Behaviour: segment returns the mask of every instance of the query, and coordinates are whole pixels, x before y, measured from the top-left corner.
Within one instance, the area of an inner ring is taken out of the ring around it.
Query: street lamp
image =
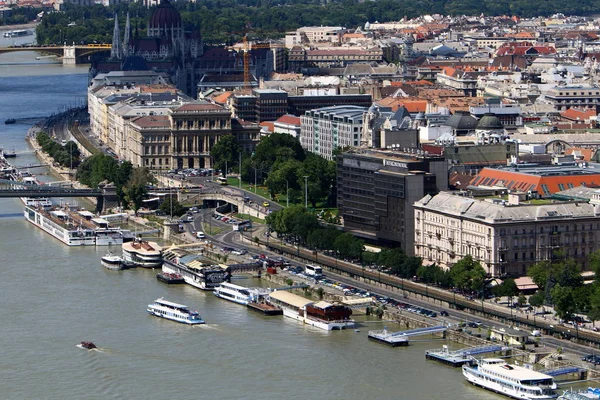
[[[254,173],[255,177],[254,183],[255,195],[257,192],[257,168],[255,167],[251,167],[254,169],[255,175]]]
[[[289,207],[289,183],[287,179],[283,179],[286,181],[286,207]]]
[[[309,176],[304,176],[305,184],[305,208],[309,208],[307,206],[307,180]]]
[[[240,190],[241,188],[241,175],[242,157],[242,153],[240,150],[239,155],[239,163],[238,180],[238,184]]]

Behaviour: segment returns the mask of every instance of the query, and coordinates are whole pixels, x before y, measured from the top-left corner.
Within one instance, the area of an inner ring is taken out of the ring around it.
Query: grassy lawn
[[[253,185],[242,181],[241,187],[243,189],[256,194],[267,199],[270,202],[275,202],[284,208],[287,204],[287,199],[285,194],[278,193],[276,196],[276,200],[272,200],[269,192],[265,186],[261,186],[259,185],[255,192]],[[338,209],[330,207],[325,207],[325,203],[317,203],[317,207],[313,209],[309,203],[309,210],[315,212],[319,212],[322,210],[328,211],[334,215],[337,215]],[[228,185],[234,187],[239,188],[239,179],[236,177],[228,177]],[[303,201],[299,203],[295,203],[292,201],[290,201],[289,205],[299,204],[303,205]]]
[[[232,229],[231,227],[225,226],[217,226],[209,224],[209,223],[204,222],[202,223],[203,231],[206,234],[213,235],[217,235],[223,233]]]
[[[255,217],[249,214],[236,213],[234,216],[236,218],[244,220],[250,220],[253,222],[257,223],[264,224],[265,220],[257,217]]]

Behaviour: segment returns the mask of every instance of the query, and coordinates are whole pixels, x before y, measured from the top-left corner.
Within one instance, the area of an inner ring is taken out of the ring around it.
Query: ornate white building
[[[449,268],[466,255],[470,255],[479,262],[490,276],[517,276],[526,274],[527,267],[543,260],[550,260],[558,249],[564,251],[566,256],[573,258],[585,266],[590,253],[600,248],[600,209],[594,199],[590,203],[574,202],[527,203],[525,193],[510,193],[508,200],[498,199],[476,199],[446,192],[442,192],[434,196],[426,196],[414,204],[415,232],[415,255],[423,258],[426,263],[434,263],[443,268]]]

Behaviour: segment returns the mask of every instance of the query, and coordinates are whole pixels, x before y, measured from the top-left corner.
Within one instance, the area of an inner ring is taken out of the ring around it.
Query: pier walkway
[[[494,353],[510,349],[500,345],[488,345],[486,346],[482,346],[460,349],[461,350],[449,351],[446,345],[442,349],[430,350],[426,351],[426,359],[442,362],[442,363],[456,367],[460,366],[468,362],[476,355],[488,353]]]
[[[369,339],[395,347],[400,346],[407,346],[409,337],[413,336],[446,332],[447,327],[443,325],[439,326],[435,326],[396,332],[389,332],[386,327],[380,331],[368,331],[368,337]]]

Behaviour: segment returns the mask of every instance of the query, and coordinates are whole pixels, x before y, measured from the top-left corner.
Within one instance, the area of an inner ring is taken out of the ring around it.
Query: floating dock
[[[473,356],[486,353],[494,353],[509,350],[508,348],[500,345],[492,345],[488,346],[482,346],[462,349],[454,351],[449,351],[446,345],[442,349],[430,350],[426,351],[426,359],[433,360],[455,367],[459,367],[467,363],[472,360]]]
[[[268,303],[260,302],[251,302],[247,304],[248,308],[254,311],[256,311],[268,316],[283,315],[283,310],[280,308]]]
[[[403,346],[408,346],[408,338],[412,336],[437,333],[446,331],[447,327],[443,326],[434,326],[432,327],[420,328],[411,330],[396,332],[389,332],[386,327],[380,331],[369,331],[368,336],[369,339],[394,347]]]

